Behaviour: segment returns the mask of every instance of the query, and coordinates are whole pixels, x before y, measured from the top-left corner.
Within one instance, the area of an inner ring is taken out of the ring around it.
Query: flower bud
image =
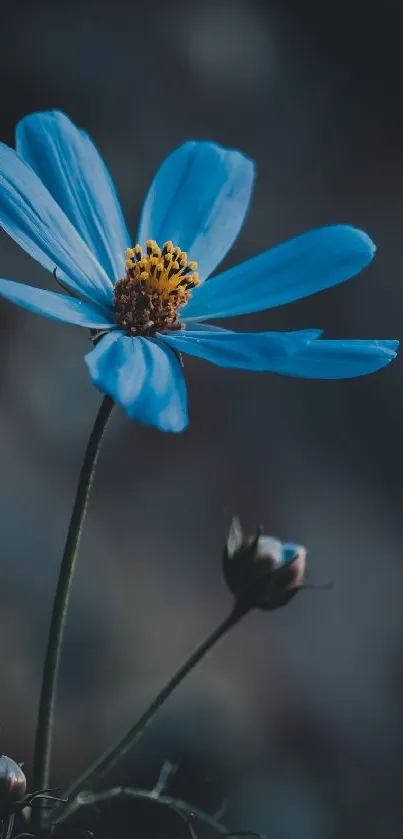
[[[11,809],[13,804],[23,799],[26,791],[26,780],[25,775],[20,766],[12,759],[2,754],[0,756],[0,813]]]
[[[287,604],[304,585],[306,566],[306,550],[303,546],[291,543],[284,543],[274,538],[263,535],[260,528],[253,537],[244,537],[239,519],[233,518],[223,556],[223,571],[226,582],[238,603],[262,610],[275,610]]]

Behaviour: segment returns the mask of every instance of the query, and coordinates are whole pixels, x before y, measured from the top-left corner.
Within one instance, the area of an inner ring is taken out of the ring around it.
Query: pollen
[[[161,249],[155,241],[148,240],[143,250],[139,243],[125,251],[125,276],[116,282],[114,289],[114,300],[113,305],[116,321],[128,335],[151,337],[159,331],[177,330],[182,328],[179,311],[187,302],[193,289],[200,283],[197,272],[197,262],[188,261],[187,253],[168,240]]]

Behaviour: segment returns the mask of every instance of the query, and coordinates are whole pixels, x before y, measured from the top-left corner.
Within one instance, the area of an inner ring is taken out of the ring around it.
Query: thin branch
[[[151,791],[150,795],[154,798],[158,798],[165,789],[167,788],[168,782],[171,777],[176,771],[177,768],[175,764],[166,759],[163,764],[157,781],[154,788]]]
[[[173,798],[166,795],[160,795],[157,797],[147,790],[125,787],[116,787],[99,793],[95,793],[82,791],[78,795],[71,803],[69,809],[61,812],[59,817],[55,817],[53,824],[62,824],[83,807],[89,807],[98,805],[100,803],[117,799],[129,799],[144,800],[157,805],[171,808],[183,814],[189,818],[197,820],[213,829],[221,835],[228,835],[228,828],[220,821],[213,816],[183,800]]]

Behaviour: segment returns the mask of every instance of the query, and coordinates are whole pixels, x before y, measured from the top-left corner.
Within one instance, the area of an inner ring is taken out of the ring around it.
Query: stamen
[[[170,251],[172,251],[173,245],[171,241],[169,241],[165,243],[162,250],[162,255],[164,255]]]
[[[169,280],[175,273],[177,273],[179,269],[179,263],[175,261],[176,262],[173,262],[169,271],[168,276]]]
[[[156,257],[152,257],[152,258],[150,261],[150,272],[151,276],[153,276],[157,267],[158,263],[158,261]]]
[[[161,249],[154,240],[147,240],[144,252],[139,244],[125,251],[126,276],[115,284],[114,309],[117,323],[130,335],[152,336],[159,330],[177,330],[183,328],[179,315],[179,310],[189,299],[191,289],[199,284],[198,276],[196,272],[197,262],[187,262],[187,254],[170,241],[165,242]]]

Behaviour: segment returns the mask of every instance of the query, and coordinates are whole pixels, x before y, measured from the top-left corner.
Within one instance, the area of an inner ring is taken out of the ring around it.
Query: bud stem
[[[85,518],[98,455],[103,436],[114,404],[110,397],[105,396],[98,412],[88,443],[81,470],[74,504],[69,524],[58,580],[49,630],[48,641],[43,673],[35,742],[32,786],[34,790],[41,790],[49,787],[49,776],[54,710],[61,650],[74,568]],[[32,814],[41,818],[41,812],[39,808]]]
[[[128,751],[140,739],[148,725],[165,702],[191,671],[232,628],[250,611],[249,607],[236,604],[234,608],[226,618],[190,656],[169,681],[165,685],[137,721],[116,744],[107,749],[67,790],[62,797],[70,799],[67,805],[62,804],[53,811],[52,822],[57,823],[59,819],[57,813],[63,812],[63,822],[70,809],[75,807],[74,798],[84,789],[88,790],[92,785],[106,774]]]

